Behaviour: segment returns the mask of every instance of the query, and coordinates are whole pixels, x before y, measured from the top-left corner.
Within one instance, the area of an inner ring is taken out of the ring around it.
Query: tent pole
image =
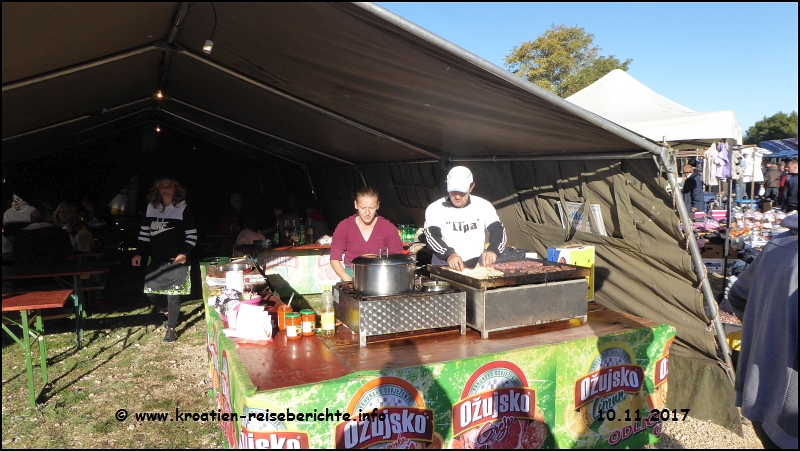
[[[722,325],[718,315],[718,309],[706,273],[706,269],[703,263],[694,233],[692,223],[682,196],[679,194],[676,173],[676,163],[671,151],[668,155],[667,147],[663,147],[660,156],[661,162],[666,170],[668,181],[673,191],[673,195],[677,205],[679,214],[688,242],[689,251],[693,261],[696,275],[701,282],[700,287],[704,295],[706,311],[711,318],[716,332],[717,344],[724,360],[725,364],[724,368],[732,384],[735,379],[732,369],[730,353]]]
[[[724,251],[723,262],[723,296],[727,289],[728,281],[727,269],[728,255],[730,247],[730,234],[732,230],[731,223],[731,211],[732,209],[730,200],[732,192],[730,181],[727,186],[727,193],[728,199],[726,211],[727,230],[724,242],[723,253]]]

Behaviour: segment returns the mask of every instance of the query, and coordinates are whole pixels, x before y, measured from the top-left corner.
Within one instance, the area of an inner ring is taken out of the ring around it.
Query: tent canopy
[[[759,146],[771,152],[765,156],[772,158],[781,158],[798,157],[798,138],[790,138],[788,139],[766,141],[759,142]]]
[[[565,99],[598,115],[656,141],[661,141],[664,137],[673,147],[680,148],[706,147],[715,140],[730,139],[738,143],[742,143],[742,133],[732,111],[696,112],[656,93],[624,71],[615,69],[589,86]]]
[[[563,101],[544,91],[533,93],[510,83],[501,83],[498,76],[374,15],[375,5],[325,3],[279,4],[219,3],[213,12],[209,3],[193,3],[184,10],[182,3],[59,3],[47,4],[3,3],[3,163],[18,162],[123,129],[132,130],[157,122],[239,148],[232,136],[273,156],[301,164],[347,164],[439,159],[444,155],[479,156],[560,155],[641,150],[638,146],[567,110]],[[208,56],[202,52],[202,45],[213,34],[214,48]],[[166,97],[159,101],[153,96],[160,88]]]
[[[446,169],[456,163],[472,168],[477,185],[474,194],[492,200],[507,230],[509,244],[545,254],[547,248],[571,240],[595,245],[597,252],[597,300],[604,306],[674,325],[679,332],[670,357],[670,405],[691,408],[694,415],[736,428],[739,417],[733,405],[733,390],[719,364],[713,333],[706,329],[709,321],[666,185],[664,174],[648,157],[663,150],[655,142],[555,96],[373,4],[337,3],[214,3],[159,3],[3,3],[2,154],[4,168],[40,164],[50,158],[67,158],[80,149],[124,139],[127,147],[108,145],[98,149],[96,159],[109,161],[122,153],[152,160],[154,124],[255,159],[306,168],[331,224],[352,213],[352,193],[365,181],[381,191],[381,214],[393,221],[423,223],[425,206],[443,195]],[[567,231],[560,224],[557,206],[563,200],[600,205],[608,236]],[[196,170],[195,162],[208,157],[188,150],[178,156],[186,173]],[[214,35],[211,54],[202,53],[203,43]],[[220,174],[206,174],[207,180],[220,184]],[[114,170],[132,165],[118,162]]]

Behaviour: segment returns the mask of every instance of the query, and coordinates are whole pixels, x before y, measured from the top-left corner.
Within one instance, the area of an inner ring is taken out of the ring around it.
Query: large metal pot
[[[414,283],[415,261],[413,257],[401,254],[381,255],[367,254],[353,259],[353,289],[365,296],[379,296],[409,293],[414,292]]]

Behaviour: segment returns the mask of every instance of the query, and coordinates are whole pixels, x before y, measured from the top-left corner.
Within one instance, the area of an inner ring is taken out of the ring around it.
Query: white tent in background
[[[570,102],[646,137],[659,142],[665,137],[672,147],[683,148],[691,148],[706,147],[713,141],[725,138],[742,144],[742,132],[731,110],[704,113],[696,112],[658,94],[647,87],[622,70],[615,69],[589,86],[566,99]]]

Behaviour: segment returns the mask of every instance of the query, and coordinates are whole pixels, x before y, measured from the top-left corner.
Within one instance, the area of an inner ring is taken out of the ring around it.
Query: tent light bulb
[[[158,90],[156,94],[156,96],[158,99],[162,99],[164,96],[161,90]]]
[[[210,54],[212,50],[213,46],[213,42],[209,39],[210,40],[206,40],[204,45],[203,48],[203,52],[207,54]]]
[[[160,126],[157,125],[155,129],[156,132],[160,132],[161,130]]]

